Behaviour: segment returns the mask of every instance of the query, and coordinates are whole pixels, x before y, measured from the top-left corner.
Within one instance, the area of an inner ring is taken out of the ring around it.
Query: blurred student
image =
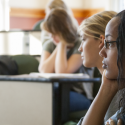
[[[54,41],[46,41],[43,45],[43,50],[41,60],[39,67],[39,71],[42,73],[83,73],[85,69],[82,65],[82,61],[81,58],[80,53],[78,50],[79,45],[80,47],[81,41],[79,37],[79,34],[77,33],[77,29],[74,25],[72,21],[72,19],[69,15],[64,9],[59,8],[57,9],[52,9],[45,19],[44,24],[43,22],[42,28],[47,31],[53,40]],[[91,89],[92,91],[92,85],[91,83],[85,84],[77,83],[73,84],[72,82],[71,86],[72,85],[70,93],[70,111],[77,111],[81,110],[88,109],[91,103],[90,99],[94,99],[92,97]],[[83,88],[86,86],[86,89]],[[87,91],[90,91],[86,93],[85,92]],[[88,90],[87,89],[88,86]]]
[[[82,58],[83,60],[83,64],[84,66],[89,68],[93,67],[97,67],[101,74],[103,74],[102,61],[103,59],[100,55],[99,57],[99,53],[103,46],[104,46],[105,30],[107,24],[117,13],[113,11],[103,11],[101,12],[96,14],[84,20],[83,21],[80,26],[80,28],[79,28],[82,39],[82,42],[79,48],[79,50],[81,53]],[[117,95],[116,95],[113,100],[109,108],[105,117],[105,121],[113,115],[117,110],[116,106],[114,104],[116,101]]]
[[[73,26],[78,28],[78,23],[76,19],[75,19],[71,10],[66,4],[63,0],[49,0],[51,1],[47,4],[45,12],[46,12],[46,16],[49,14],[52,9],[62,8],[63,9],[68,13],[71,18],[73,25]],[[43,28],[42,30],[41,40],[43,45],[45,43],[43,42],[49,41],[53,41],[47,32],[47,30],[46,32]]]
[[[124,38],[125,32],[125,10],[124,10],[120,12],[117,15],[109,21],[106,27],[105,32],[104,46],[99,53],[102,58],[103,56],[102,66],[104,70],[102,77],[102,83],[99,91],[96,97],[93,102],[84,118],[81,123],[79,121],[78,125],[102,125],[103,123],[104,116],[114,96],[116,95],[117,91],[119,91],[119,95],[117,97],[118,101],[119,109],[105,124],[106,125],[125,125],[125,72],[124,64],[125,58],[125,48],[124,50],[125,44],[125,36]]]

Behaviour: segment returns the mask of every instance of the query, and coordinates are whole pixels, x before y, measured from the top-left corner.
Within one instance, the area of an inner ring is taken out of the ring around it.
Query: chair
[[[17,63],[18,67],[18,74],[28,74],[32,72],[38,72],[38,67],[39,63],[37,59],[30,55],[14,55],[10,57]]]
[[[40,26],[41,24],[41,23],[45,20],[43,19],[39,21],[35,23],[35,24],[32,29],[35,30],[41,30]]]
[[[81,117],[85,116],[85,115],[87,111],[88,110],[81,110],[83,111],[78,111],[70,113],[69,116],[69,122],[67,122],[63,125],[76,125],[78,121],[79,121]],[[94,82],[93,91],[93,97],[95,97],[98,92],[98,91],[100,87],[101,83],[98,83]],[[97,68],[95,68],[94,71],[94,78],[101,78],[101,75]]]

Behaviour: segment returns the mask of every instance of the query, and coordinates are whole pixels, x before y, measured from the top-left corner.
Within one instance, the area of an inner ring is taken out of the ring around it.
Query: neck
[[[103,74],[104,69],[102,67],[102,59],[101,59],[96,67],[97,67],[101,74]]]
[[[101,67],[99,68],[97,67],[100,73],[103,74],[104,69]]]

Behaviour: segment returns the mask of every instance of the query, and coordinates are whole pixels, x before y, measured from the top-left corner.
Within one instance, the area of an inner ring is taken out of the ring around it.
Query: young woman
[[[117,13],[113,11],[104,11],[102,12],[101,12],[90,17],[84,20],[83,21],[80,26],[79,28],[82,40],[81,46],[79,48],[79,52],[80,50],[83,61],[83,65],[86,67],[97,67],[102,75],[103,71],[102,66],[102,60],[103,58],[99,56],[99,52],[102,48],[104,44],[103,40],[104,38],[105,33],[105,29],[107,24]]]
[[[82,39],[82,42],[79,48],[79,50],[81,53],[82,58],[83,62],[83,65],[86,67],[97,67],[101,74],[102,74],[104,69],[102,67],[102,62],[103,58],[99,56],[99,52],[102,48],[104,44],[104,41],[103,41],[105,33],[105,29],[107,24],[116,14],[116,12],[112,11],[103,11],[88,18],[84,20],[80,26],[79,30],[80,30],[81,35]],[[114,105],[115,100],[116,102],[116,96],[113,100],[105,117],[105,121],[114,114],[117,110],[117,109]]]
[[[49,0],[51,1],[47,4],[46,9],[46,16],[49,14],[52,9],[62,8],[62,9],[66,10],[69,15],[70,16],[74,26],[75,27],[79,28],[78,27],[78,23],[74,17],[72,11],[71,10],[66,4],[63,0]],[[49,36],[48,32],[43,29],[42,28],[41,26],[42,31],[41,34],[41,40],[43,45],[44,43],[44,42],[48,41],[52,41],[51,37]],[[40,66],[39,68],[39,72],[41,72]]]
[[[78,47],[80,46],[81,42],[79,36],[78,32],[77,34],[77,29],[74,25],[71,18],[67,12],[63,9],[60,8],[56,9],[51,10],[50,14],[46,17],[44,23],[43,22],[42,28],[47,31],[53,40],[53,42],[51,41],[46,41],[43,45],[42,60],[41,58],[40,71],[42,73],[73,73],[84,72],[85,68],[83,68],[81,59],[80,52],[78,52]],[[85,84],[84,85],[80,83],[74,83],[76,84],[72,84],[72,90],[70,93],[70,111],[77,111],[87,109],[89,108],[91,102],[90,99],[92,99],[92,93],[88,93],[86,94],[88,98],[86,98],[85,93],[86,92],[84,88],[84,86],[89,87],[91,92],[92,86],[92,84],[91,83]]]
[[[102,50],[100,52],[100,56],[104,57],[102,62],[103,64],[102,68],[106,70],[103,73],[102,80],[102,84],[100,88],[99,92],[88,111],[81,124],[82,125],[102,125],[104,116],[108,107],[117,91],[119,90],[120,96],[118,96],[119,102],[119,109],[117,113],[113,116],[110,118],[113,119],[108,121],[107,120],[106,125],[124,125],[125,123],[125,88],[125,65],[124,67],[125,59],[125,48],[124,50],[125,44],[125,36],[124,38],[125,32],[125,10],[123,10],[123,11],[119,13],[107,24],[105,32],[104,46]],[[80,125],[80,124],[81,123],[77,124]]]

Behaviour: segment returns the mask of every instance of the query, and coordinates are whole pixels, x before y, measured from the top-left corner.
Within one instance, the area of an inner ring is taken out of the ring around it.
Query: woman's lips
[[[82,55],[81,57],[82,61],[84,58]]]
[[[107,65],[103,64],[102,67],[104,69],[108,68],[107,67]]]
[[[101,62],[103,63],[102,68],[105,69],[107,68],[107,64],[106,66],[105,62]]]

